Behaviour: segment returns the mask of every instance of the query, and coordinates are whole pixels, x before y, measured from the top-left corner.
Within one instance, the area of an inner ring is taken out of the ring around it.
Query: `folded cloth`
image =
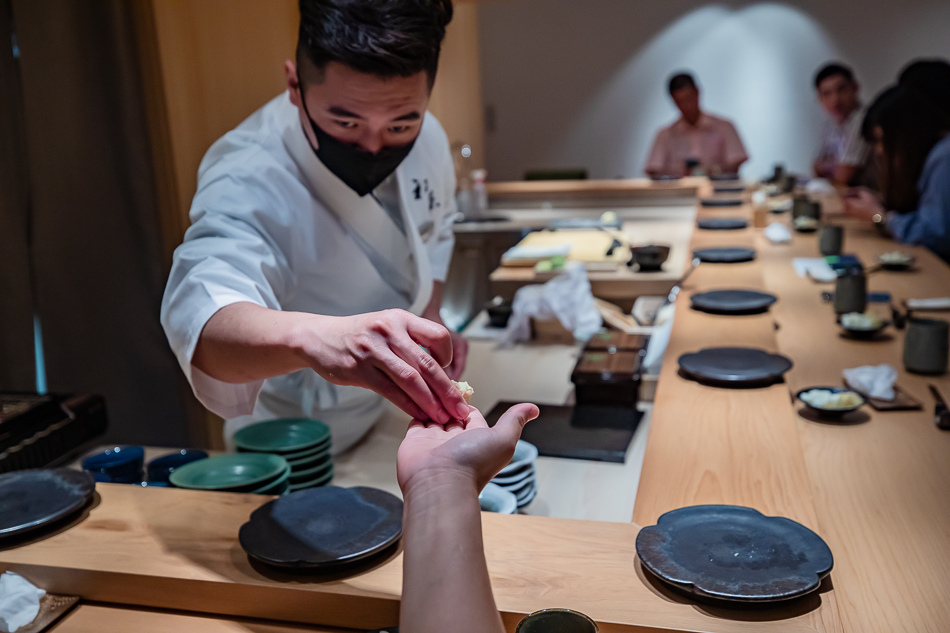
[[[528,340],[531,336],[530,319],[548,320],[555,318],[579,340],[586,340],[602,327],[602,318],[595,305],[591,287],[584,267],[575,262],[569,262],[566,270],[543,285],[529,285],[518,289],[513,300],[512,313],[505,331],[500,338],[501,346],[508,346],[519,340]]]
[[[894,367],[887,364],[882,364],[875,366],[863,366],[843,370],[844,377],[851,388],[869,397],[890,401],[895,398],[894,384],[897,378],[897,371]]]
[[[907,308],[914,310],[945,310],[950,309],[950,297],[944,297],[942,298],[930,298],[908,299],[907,302]]]
[[[831,194],[835,193],[835,188],[829,181],[823,178],[814,178],[809,180],[805,187],[807,193],[812,194]]]
[[[38,588],[17,573],[7,572],[0,575],[0,633],[12,633],[33,621],[39,612],[40,599],[47,592]]]
[[[659,323],[654,329],[649,340],[643,362],[645,373],[658,374],[662,365],[662,359],[669,342],[675,314],[675,306],[670,304],[660,309],[664,313],[668,310],[669,314],[662,314],[664,320],[660,321],[661,314],[657,315]]]
[[[824,258],[793,258],[792,263],[794,269],[799,277],[808,278],[821,282],[828,282],[835,281],[837,277],[837,273],[833,270]]]
[[[775,244],[786,243],[790,243],[792,239],[792,235],[787,226],[779,222],[772,222],[764,229],[763,233],[768,240]]]

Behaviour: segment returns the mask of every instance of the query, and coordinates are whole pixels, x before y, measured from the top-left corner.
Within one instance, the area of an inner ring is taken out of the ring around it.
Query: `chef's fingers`
[[[439,364],[438,360],[429,354],[413,341],[407,338],[395,338],[389,341],[391,351],[416,370],[426,384],[428,388],[436,397],[450,419],[464,419],[469,414],[469,409],[459,391]]]
[[[452,335],[453,347],[453,355],[452,362],[447,366],[445,370],[448,377],[453,380],[458,380],[464,371],[468,353],[468,343],[465,338],[459,335]]]
[[[430,418],[425,411],[420,407],[384,372],[377,368],[371,368],[365,386],[387,399],[413,418],[413,423]]]
[[[440,367],[447,367],[452,361],[453,355],[452,340],[449,332],[445,327],[427,319],[407,313],[406,324],[406,331],[411,339],[428,350],[431,355],[438,363]]]
[[[429,381],[424,378],[418,363],[428,363],[431,368],[436,362],[416,348],[418,357],[423,360],[411,364],[397,355],[399,350],[387,350],[379,355],[376,359],[377,367],[387,375],[391,381],[425,412],[425,418],[443,425],[452,419],[456,417],[444,408],[441,401],[430,388]],[[441,368],[436,368],[441,372]]]

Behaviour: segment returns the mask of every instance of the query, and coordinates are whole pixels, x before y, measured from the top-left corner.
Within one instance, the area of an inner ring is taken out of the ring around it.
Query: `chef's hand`
[[[885,214],[885,209],[878,196],[874,193],[864,188],[851,188],[843,199],[844,209],[845,215],[859,219],[870,220],[877,214]]]
[[[440,424],[469,416],[469,408],[443,369],[453,361],[451,334],[445,327],[402,310],[387,310],[347,317],[324,317],[320,331],[308,336],[304,351],[313,369],[326,380],[335,384],[360,386],[370,389],[391,401],[413,418],[433,421]]]
[[[468,343],[464,336],[454,331],[450,331],[450,335],[452,344],[452,362],[444,369],[449,378],[456,381],[460,379],[465,369],[468,351]]]
[[[524,425],[539,415],[538,407],[532,404],[519,404],[510,408],[493,427],[489,428],[482,414],[472,406],[466,419],[452,422],[443,426],[417,419],[410,423],[406,436],[398,449],[397,460],[397,480],[403,492],[407,493],[417,480],[430,478],[471,481],[478,492],[510,461]]]

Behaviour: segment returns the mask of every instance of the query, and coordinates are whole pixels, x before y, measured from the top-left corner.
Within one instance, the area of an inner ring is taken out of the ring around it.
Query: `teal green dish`
[[[276,495],[286,491],[290,484],[290,471],[289,469],[275,480],[266,484],[260,488],[250,491],[254,494],[271,494]]]
[[[314,458],[323,454],[329,453],[331,446],[329,441],[307,450],[290,453],[282,453],[281,455],[290,462],[299,462]]]
[[[173,471],[169,478],[170,483],[175,487],[203,490],[222,490],[238,492],[249,492],[271,483],[286,473],[289,477],[290,466],[285,459],[276,455],[260,453],[242,453],[210,457],[187,464]]]
[[[330,429],[320,421],[303,418],[287,418],[255,423],[239,430],[234,436],[235,446],[243,450],[268,453],[291,453],[310,449],[330,438]]]
[[[311,456],[297,460],[287,460],[293,470],[298,471],[310,469],[331,461],[329,449]]]
[[[299,490],[326,485],[333,479],[334,473],[332,467],[327,474],[319,478],[303,483],[291,485],[289,488],[290,492],[295,492]]]
[[[292,470],[290,474],[290,481],[291,485],[302,483],[314,479],[324,476],[332,467],[332,462],[329,462],[306,470],[296,471]]]

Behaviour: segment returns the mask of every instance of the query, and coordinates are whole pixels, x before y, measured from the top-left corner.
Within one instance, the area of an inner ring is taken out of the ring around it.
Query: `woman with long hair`
[[[908,84],[900,84],[882,92],[869,109],[864,129],[877,154],[881,168],[882,198],[865,190],[856,190],[845,199],[845,211],[850,216],[868,219],[884,225],[897,242],[925,246],[950,263],[950,135],[950,114],[925,91]]]

